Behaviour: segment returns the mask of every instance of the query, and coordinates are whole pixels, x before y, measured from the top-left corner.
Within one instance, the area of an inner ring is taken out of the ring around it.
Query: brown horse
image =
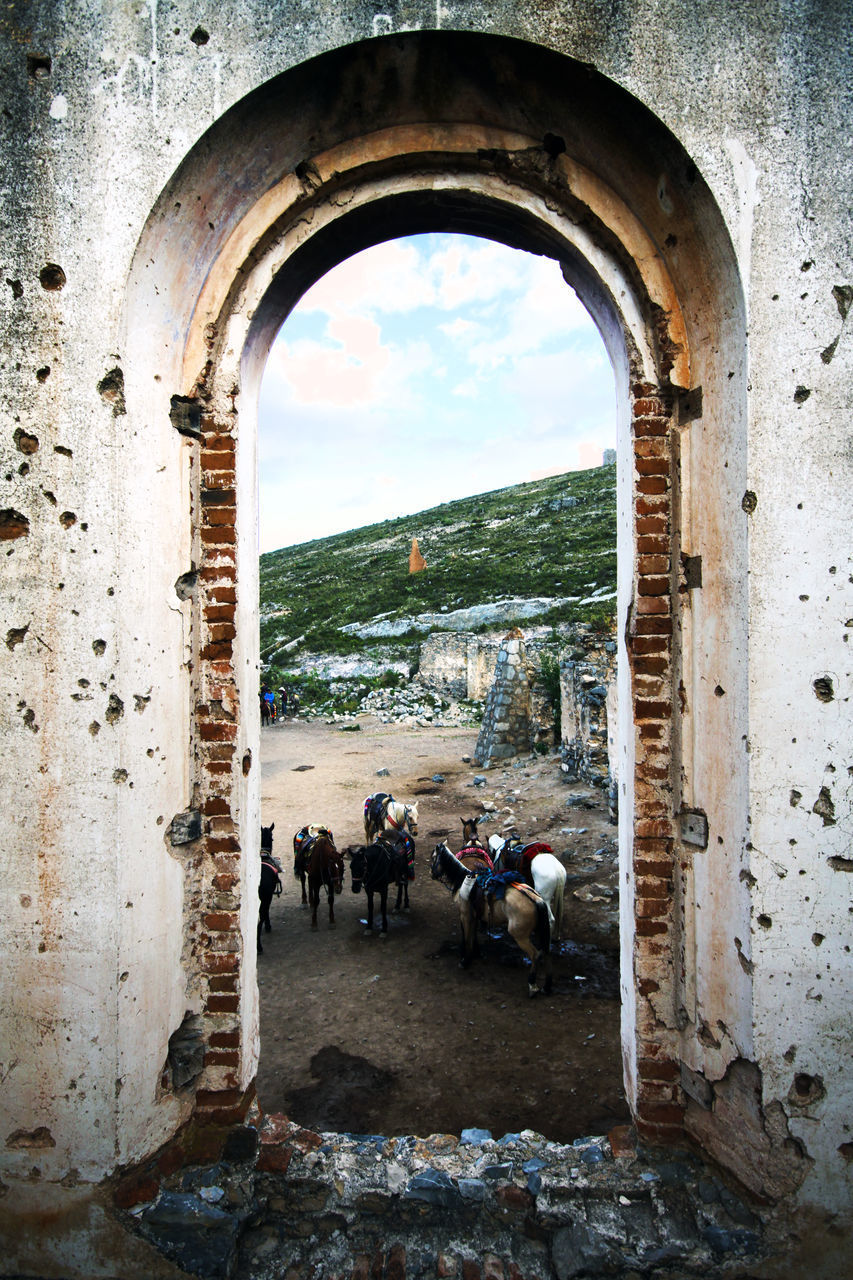
[[[306,880],[309,855],[314,840],[320,835],[327,836],[334,844],[334,840],[331,830],[321,824],[312,824],[301,827],[295,834],[293,838],[294,866],[294,877],[301,882],[301,898],[302,906],[308,906],[308,900]]]
[[[550,915],[547,905],[533,890],[507,876],[497,876],[487,870],[471,874],[445,843],[436,846],[431,858],[431,876],[450,887],[459,911],[462,936],[462,967],[467,967],[478,952],[477,925],[481,917],[488,919],[489,924],[506,924],[510,935],[530,961],[531,971],[527,985],[528,995],[532,997],[540,991],[550,994],[552,986],[550,947],[551,938]]]
[[[468,871],[474,874],[483,870],[494,870],[493,861],[487,848],[477,836],[478,825],[476,819],[462,819],[463,837],[463,846],[456,856],[462,863]]]
[[[305,872],[308,886],[308,897],[311,910],[311,929],[318,929],[317,914],[320,900],[321,890],[325,888],[329,904],[329,927],[335,927],[334,908],[334,896],[343,892],[344,864],[343,858],[336,848],[330,834],[325,831],[313,838],[307,853],[307,863]]]

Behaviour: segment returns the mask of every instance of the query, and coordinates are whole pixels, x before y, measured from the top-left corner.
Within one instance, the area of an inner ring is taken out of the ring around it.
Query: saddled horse
[[[358,893],[363,888],[367,896],[368,914],[365,936],[373,935],[374,895],[378,893],[381,913],[381,931],[383,935],[388,934],[387,901],[389,885],[393,883],[397,885],[397,911],[405,891],[405,904],[408,909],[408,880],[413,876],[414,860],[414,841],[404,832],[397,833],[385,832],[369,845],[353,847],[346,851],[350,859],[353,892]]]
[[[550,949],[551,933],[550,914],[546,904],[532,889],[514,879],[508,873],[497,875],[487,869],[472,875],[452,852],[446,842],[440,842],[433,851],[430,864],[432,878],[441,881],[450,888],[459,911],[462,936],[462,968],[467,967],[478,952],[477,921],[488,913],[489,923],[506,924],[509,934],[531,962],[531,971],[527,983],[528,995],[532,997],[540,991],[550,993],[552,985]]]
[[[308,898],[306,880],[310,850],[314,841],[318,836],[323,835],[327,837],[334,843],[332,832],[326,826],[318,824],[310,824],[298,829],[293,838],[294,866],[294,877],[301,882],[301,900],[302,906],[308,906]]]
[[[260,845],[261,867],[258,891],[260,901],[257,931],[257,951],[263,953],[261,938],[262,927],[269,933],[271,929],[269,910],[273,896],[280,895],[282,891],[281,876],[281,864],[272,856],[273,831],[275,823],[267,827],[262,826]]]
[[[418,832],[418,804],[409,806],[395,800],[392,795],[385,793],[374,793],[366,798],[364,804],[364,818],[365,844],[370,845],[376,836],[386,831],[399,832],[407,829],[411,836],[416,836]]]
[[[317,915],[320,900],[321,890],[325,888],[329,905],[329,927],[335,928],[334,907],[334,896],[343,892],[344,864],[343,858],[336,848],[330,834],[317,834],[312,842],[307,857],[306,877],[308,884],[308,897],[311,910],[311,929],[318,929]]]
[[[555,937],[559,941],[567,874],[562,862],[554,855],[550,846],[542,842],[523,843],[513,838],[506,839],[493,835],[489,841],[496,871],[516,871],[546,902],[552,914],[552,925]]]

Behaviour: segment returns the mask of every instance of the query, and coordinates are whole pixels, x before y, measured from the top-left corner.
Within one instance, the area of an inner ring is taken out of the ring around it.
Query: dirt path
[[[596,792],[563,783],[556,759],[527,758],[516,767],[488,771],[486,786],[473,786],[475,730],[388,726],[362,716],[358,732],[317,722],[280,724],[262,731],[262,821],[275,822],[274,851],[285,867],[284,895],[274,900],[259,967],[261,1002],[261,1056],[257,1090],[265,1111],[281,1111],[313,1130],[425,1135],[482,1126],[499,1135],[530,1128],[560,1142],[601,1131],[629,1119],[622,1089],[619,1038],[617,885],[614,832]],[[446,836],[454,851],[460,847],[461,818],[482,814],[484,804],[496,806],[494,818],[480,828],[486,837],[514,819],[520,836],[545,839],[570,872],[560,948],[554,953],[554,996],[529,1000],[521,954],[513,943],[486,941],[482,957],[466,971],[459,968],[458,918],[447,888],[430,880],[428,862],[435,843]],[[331,930],[324,898],[315,933],[292,873],[292,834],[306,822],[329,825],[339,848],[363,842],[362,811],[364,796],[382,790],[419,807],[416,871],[409,912],[391,915],[387,937],[365,937],[366,898],[352,893],[348,871],[343,897],[335,900],[336,929]]]

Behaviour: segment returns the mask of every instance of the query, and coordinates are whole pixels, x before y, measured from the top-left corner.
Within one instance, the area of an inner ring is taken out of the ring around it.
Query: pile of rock
[[[394,723],[416,725],[422,727],[461,727],[476,726],[479,721],[479,708],[475,705],[438,697],[416,680],[395,689],[379,689],[371,690],[361,698],[357,710],[351,714],[335,713],[328,715],[318,714],[329,723],[352,721],[354,715],[369,714],[384,724]]]

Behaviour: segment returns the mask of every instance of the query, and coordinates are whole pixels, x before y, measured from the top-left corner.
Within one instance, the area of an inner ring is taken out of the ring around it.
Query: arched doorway
[[[190,602],[193,658],[187,680],[187,730],[192,787],[207,823],[193,883],[206,928],[187,975],[202,1013],[209,1050],[196,1101],[198,1115],[213,1120],[241,1113],[258,1061],[254,929],[258,784],[251,754],[257,731],[257,676],[254,417],[260,373],[281,320],[310,283],[351,253],[392,236],[437,229],[469,231],[555,258],[600,326],[615,372],[619,410],[621,817],[623,1056],[626,1090],[641,1133],[663,1142],[683,1135],[686,1094],[702,1107],[703,1081],[720,1079],[733,1059],[749,1055],[751,983],[739,939],[748,937],[745,719],[745,521],[737,519],[745,471],[745,328],[743,302],[732,248],[711,194],[677,141],[638,103],[589,68],[514,40],[436,32],[384,38],[322,56],[254,92],[224,117],[194,149],[162,196],[141,240],[128,294],[127,323],[135,355],[126,375],[129,397],[158,372],[161,404],[180,436],[185,529],[197,590]]]

